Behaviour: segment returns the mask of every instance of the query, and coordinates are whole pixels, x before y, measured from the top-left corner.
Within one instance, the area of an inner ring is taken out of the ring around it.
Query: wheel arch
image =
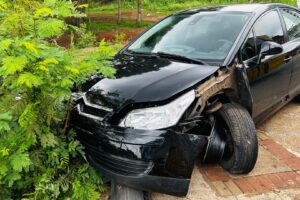
[[[253,100],[251,92],[249,83],[245,69],[241,66],[233,66],[232,68],[224,71],[219,70],[217,75],[213,77],[204,84],[200,85],[196,90],[196,94],[199,98],[198,102],[198,106],[201,107],[200,113],[206,109],[209,103],[213,100],[217,99],[221,103],[232,103],[232,102],[240,104],[242,106],[252,115],[253,105]]]

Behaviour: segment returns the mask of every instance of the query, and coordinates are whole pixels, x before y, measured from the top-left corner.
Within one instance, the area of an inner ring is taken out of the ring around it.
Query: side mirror
[[[261,62],[261,58],[262,59],[266,56],[270,55],[274,55],[279,54],[283,52],[283,47],[279,44],[274,42],[268,41],[264,41],[266,42],[263,42],[261,46],[261,50],[259,55],[258,64]]]

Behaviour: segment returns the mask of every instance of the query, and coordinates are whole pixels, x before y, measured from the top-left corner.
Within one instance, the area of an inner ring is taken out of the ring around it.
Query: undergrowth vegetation
[[[120,29],[140,28],[147,28],[149,27],[154,23],[150,22],[142,21],[141,24],[137,25],[136,22],[137,21],[129,20],[123,20],[119,23],[109,22],[100,22],[102,23],[92,21],[89,23],[89,27],[90,31],[95,32],[95,33],[99,31],[108,31]]]
[[[64,122],[69,105],[71,89],[75,83],[83,83],[87,77],[94,73],[99,72],[109,77],[113,76],[115,71],[106,59],[114,54],[117,48],[102,42],[97,49],[89,52],[90,55],[75,60],[74,49],[67,50],[56,45],[56,38],[67,32],[73,35],[81,29],[65,23],[66,18],[85,17],[76,10],[82,6],[77,6],[66,0],[0,0],[0,199],[87,199],[99,199],[99,195],[104,189],[100,175],[85,162],[83,148],[75,138],[76,134],[72,131],[66,132]]]

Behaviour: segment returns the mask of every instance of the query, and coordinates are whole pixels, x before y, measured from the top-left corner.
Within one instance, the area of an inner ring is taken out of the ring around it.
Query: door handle
[[[292,57],[293,56],[287,56],[286,58],[285,56],[284,62],[287,63],[291,61]]]

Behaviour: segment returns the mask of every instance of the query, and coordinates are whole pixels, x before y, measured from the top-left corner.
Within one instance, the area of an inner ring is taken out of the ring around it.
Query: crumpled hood
[[[120,55],[115,58],[113,64],[117,71],[115,80],[106,78],[101,80],[92,87],[86,94],[86,98],[89,103],[95,104],[109,108],[118,109],[130,103],[142,103],[157,102],[166,100],[181,92],[182,92],[196,85],[217,71],[220,67],[175,62],[165,59],[157,58],[137,57]]]

